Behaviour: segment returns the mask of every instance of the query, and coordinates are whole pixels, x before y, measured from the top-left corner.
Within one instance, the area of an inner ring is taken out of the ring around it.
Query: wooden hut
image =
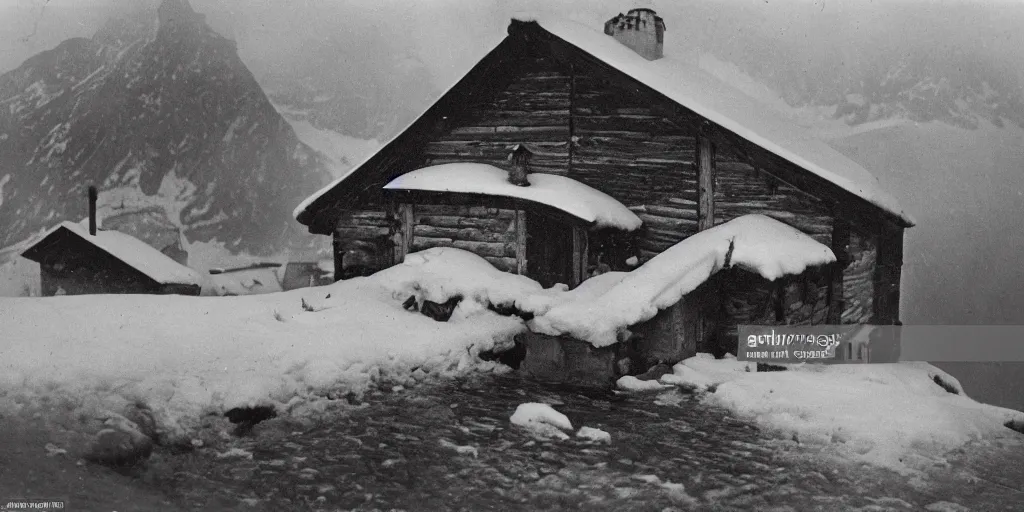
[[[41,296],[93,294],[166,294],[199,295],[201,290],[199,275],[191,269],[180,264],[166,254],[130,235],[116,231],[98,229],[96,217],[96,190],[90,187],[89,219],[83,223],[63,222],[43,234],[39,240],[23,252],[22,256],[40,264]]]
[[[512,20],[506,37],[406,129],[346,175],[304,201],[294,213],[311,233],[334,236],[337,276],[344,276],[344,247],[358,242],[374,248],[377,269],[398,263],[407,251],[446,244],[475,251],[502,269],[529,275],[548,285],[557,280],[573,286],[596,270],[629,270],[628,260],[641,264],[691,235],[747,214],[762,214],[790,225],[832,249],[838,262],[802,275],[771,282],[735,270],[721,274],[708,287],[706,305],[725,319],[700,338],[727,338],[743,322],[898,324],[904,229],[914,222],[870,173],[802,129],[771,115],[770,110],[681,58],[662,52],[668,24],[649,9],[637,9],[613,18],[603,27],[588,27],[560,20],[537,18]],[[526,176],[557,176],[605,194],[643,221],[635,230],[601,226],[547,204],[496,195],[470,194],[442,172],[429,187],[420,179],[416,190],[392,185],[411,173],[454,163],[472,163],[508,171],[510,184]]]

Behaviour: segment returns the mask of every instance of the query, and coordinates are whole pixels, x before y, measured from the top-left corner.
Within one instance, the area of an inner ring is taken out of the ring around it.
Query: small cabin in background
[[[203,291],[205,295],[230,296],[264,294],[325,285],[334,282],[331,260],[320,261],[290,261],[285,263],[269,262],[255,263],[247,266],[225,269],[210,269],[209,274],[210,291]]]
[[[212,294],[219,296],[234,296],[263,294],[283,291],[278,275],[281,263],[266,262],[228,269],[211,269],[209,279]]]
[[[22,256],[40,264],[41,296],[96,294],[165,294],[200,295],[200,277],[195,271],[179,263],[166,254],[130,235],[118,231],[98,229],[96,217],[96,189],[89,188],[90,214],[85,224],[66,221],[50,229],[35,243],[23,252]]]
[[[771,110],[690,63],[690,59],[664,52],[668,23],[649,9],[635,9],[610,19],[602,28],[553,19],[513,19],[504,38],[410,126],[346,175],[304,201],[294,212],[311,233],[334,237],[336,279],[383,269],[401,262],[406,253],[440,245],[469,249],[505,271],[527,275],[547,286],[559,282],[574,287],[598,272],[631,270],[693,235],[745,215],[760,214],[782,222],[830,248],[837,262],[771,282],[743,270],[722,271],[686,300],[694,303],[681,320],[696,339],[685,340],[687,349],[734,348],[737,324],[898,324],[904,229],[914,222],[870,173],[803,129],[771,114]],[[640,223],[623,222],[622,210],[634,215]],[[560,188],[575,195],[556,197],[551,190]]]

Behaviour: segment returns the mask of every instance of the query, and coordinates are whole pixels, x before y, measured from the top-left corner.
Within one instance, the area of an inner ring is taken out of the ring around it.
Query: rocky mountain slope
[[[99,185],[101,218],[130,214],[165,218],[154,223],[177,225],[189,241],[222,243],[229,251],[268,255],[321,242],[306,234],[290,215],[295,205],[331,179],[325,157],[299,141],[289,123],[280,116],[240,58],[234,43],[211,30],[186,0],[163,0],[156,12],[145,10],[108,23],[91,38],[71,39],[30,59],[13,71],[0,75],[0,247],[13,245],[62,220],[83,218],[87,214],[86,189],[91,184]]]

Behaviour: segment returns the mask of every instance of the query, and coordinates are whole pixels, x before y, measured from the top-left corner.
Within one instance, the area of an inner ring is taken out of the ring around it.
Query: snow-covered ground
[[[370,276],[321,287],[244,297],[199,297],[120,295],[0,299],[0,412],[30,414],[39,410],[83,421],[142,402],[151,409],[165,440],[187,440],[200,429],[204,414],[222,414],[235,407],[270,406],[295,418],[315,417],[346,400],[330,400],[364,392],[374,386],[403,386],[475,372],[507,371],[507,367],[478,358],[482,351],[510,349],[514,336],[528,327],[518,316],[502,316],[486,308],[548,299],[560,305],[588,299],[594,294],[565,292],[562,287],[545,290],[531,279],[498,271],[477,255],[454,248],[436,248],[408,255],[405,263]],[[631,379],[624,387],[666,389],[675,386],[702,393],[706,401],[751,418],[784,438],[819,444],[837,455],[896,469],[918,468],[971,441],[1015,434],[1003,425],[1013,420],[1024,426],[1023,413],[981,404],[965,396],[956,379],[927,364],[792,366],[789,371],[760,373],[734,359],[716,360],[704,354],[677,364],[672,372],[642,387]],[[518,410],[512,422],[563,440],[573,428],[565,416],[542,404],[529,404]],[[443,302],[456,295],[463,298],[447,323],[404,308],[407,300]],[[644,268],[598,280],[590,288],[612,292],[632,274],[643,275]],[[737,245],[737,261],[748,260]]]
[[[0,299],[0,337],[0,410],[13,411],[45,404],[61,404],[68,417],[108,409],[115,412],[139,400],[152,408],[161,428],[169,438],[183,438],[194,432],[203,414],[224,412],[236,407],[270,405],[298,416],[316,413],[327,405],[326,398],[362,392],[375,384],[412,385],[416,382],[473,371],[491,371],[503,368],[475,357],[481,351],[512,344],[512,336],[524,329],[521,320],[478,309],[445,323],[402,308],[409,285],[407,266],[402,265],[368,278],[355,279],[327,286],[258,296],[212,298],[202,297],[120,295]]]
[[[752,418],[763,427],[783,438],[825,447],[827,452],[848,459],[857,460],[903,472],[921,470],[944,460],[945,455],[971,441],[993,440],[1001,436],[1018,436],[1005,425],[1010,421],[1024,422],[1024,413],[980,403],[966,396],[955,378],[927,363],[823,365],[792,365],[787,371],[755,372],[754,364],[730,358],[716,360],[710,354],[699,354],[677,364],[672,373],[661,376],[660,381],[704,394],[704,402],[725,407],[744,417]]]

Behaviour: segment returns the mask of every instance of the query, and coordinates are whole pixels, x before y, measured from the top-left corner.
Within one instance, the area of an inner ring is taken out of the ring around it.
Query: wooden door
[[[543,215],[527,211],[526,216],[526,242],[527,276],[537,281],[546,288],[561,283],[573,286],[573,231],[572,227],[564,223]]]

